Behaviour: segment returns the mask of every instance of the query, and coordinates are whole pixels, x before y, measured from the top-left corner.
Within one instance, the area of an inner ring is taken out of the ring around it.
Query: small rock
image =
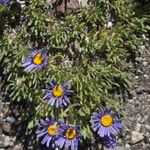
[[[79,3],[84,7],[88,6],[88,0],[79,0]]]
[[[21,143],[18,144],[13,147],[13,150],[22,150],[23,149],[23,145],[22,147]]]
[[[148,75],[146,74],[144,74],[144,76],[147,80],[148,79]]]
[[[10,147],[14,146],[14,142],[12,141],[10,141],[9,146],[12,146]]]
[[[125,148],[129,149],[130,147],[130,146],[127,142],[125,145]]]
[[[140,76],[135,76],[135,79],[138,79],[139,77]]]
[[[120,140],[119,138],[117,142],[119,143],[117,144],[119,144],[123,143],[122,142],[121,138]]]
[[[144,61],[143,64],[145,66],[149,63]]]
[[[139,112],[136,117],[138,122],[140,122],[142,118],[141,114]]]
[[[137,131],[140,131],[141,127],[141,124],[139,123],[137,123],[135,127],[136,132]]]
[[[150,130],[150,125],[146,124],[145,126],[145,130],[146,128],[149,132]]]
[[[8,134],[9,132],[10,134],[11,128],[11,124],[6,122],[5,121],[2,128],[4,132]]]
[[[7,117],[5,121],[11,123],[12,124],[16,121],[14,117]]]
[[[135,144],[143,140],[144,138],[144,137],[140,132],[136,131],[132,131],[132,139],[131,137],[132,144]]]
[[[16,137],[13,137],[12,140],[13,142],[16,141]]]
[[[111,24],[113,23],[109,21],[107,25],[107,28],[111,28],[113,24]]]
[[[8,136],[6,136],[4,140],[4,147],[8,147],[10,144],[10,137]]]
[[[130,139],[130,135],[126,135],[126,137],[125,137],[128,142]]]

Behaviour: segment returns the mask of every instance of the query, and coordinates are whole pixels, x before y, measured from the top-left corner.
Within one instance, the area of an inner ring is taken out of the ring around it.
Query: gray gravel
[[[125,111],[123,120],[124,132],[123,130],[124,135],[121,139],[121,144],[117,143],[123,147],[123,150],[150,150],[150,58],[150,49],[142,55],[142,57],[138,57],[136,58],[137,64],[137,68],[135,71],[136,74],[135,79],[137,79],[137,83],[132,86],[130,91],[132,95],[132,99],[127,99],[125,106]],[[117,147],[113,149],[115,150],[119,150]]]

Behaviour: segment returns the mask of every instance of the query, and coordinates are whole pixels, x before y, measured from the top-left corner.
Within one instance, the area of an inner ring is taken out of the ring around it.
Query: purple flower
[[[68,97],[66,95],[74,92],[74,91],[67,88],[66,86],[72,82],[73,81],[69,80],[64,84],[63,85],[59,84],[55,84],[57,83],[50,81],[48,78],[47,80],[50,85],[51,86],[46,86],[46,89],[41,90],[45,93],[47,94],[43,97],[43,99],[47,99],[48,100],[48,104],[52,106],[53,106],[55,102],[56,104],[57,109],[58,107],[63,105],[66,106],[67,106],[68,103],[70,103],[70,101]]]
[[[56,145],[60,148],[62,149],[64,145],[65,149],[66,150],[68,150],[70,146],[71,150],[77,150],[78,148],[78,144],[80,132],[77,128],[79,125],[74,126],[70,126],[64,123],[64,121],[60,119],[59,122],[62,125],[60,126],[59,127],[59,136],[57,140],[56,141]]]
[[[109,135],[111,136],[105,135],[102,139],[102,141],[103,145],[107,147],[108,148],[114,147],[114,146],[116,142],[116,137],[112,134]]]
[[[94,112],[92,118],[91,116],[92,127],[94,131],[98,131],[97,132],[100,137],[109,136],[111,136],[109,135],[117,132],[122,128],[121,122],[120,124],[120,121],[116,115],[116,113],[111,114],[113,113],[111,113],[111,109],[107,107],[103,110],[99,110],[96,112]]]
[[[22,66],[25,67],[24,71],[30,72],[32,70],[39,70],[44,67],[47,63],[47,59],[45,53],[46,51],[43,47],[41,50],[30,48],[27,49],[29,50],[33,53],[27,54],[24,56],[28,59],[22,61]]]
[[[6,4],[10,1],[8,0],[0,0],[0,3],[2,4]]]
[[[38,127],[39,127],[39,131],[36,132],[38,138],[44,137],[43,138],[41,142],[42,146],[43,144],[47,144],[46,145],[48,148],[51,144],[51,148],[52,146],[54,149],[55,143],[56,138],[57,140],[58,131],[54,118],[54,116],[52,116],[51,119],[46,118],[45,120],[41,119],[40,118],[40,123],[37,123]]]

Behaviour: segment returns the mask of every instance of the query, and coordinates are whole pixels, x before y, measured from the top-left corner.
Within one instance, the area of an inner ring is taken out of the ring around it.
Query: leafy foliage
[[[90,0],[87,7],[80,6],[78,9],[69,14],[67,14],[63,17],[58,17],[51,4],[49,8],[49,4],[44,0],[28,0],[25,4],[25,6],[21,8],[21,12],[17,11],[11,14],[12,9],[12,5],[19,5],[18,3],[14,2],[7,6],[0,6],[0,15],[5,16],[7,18],[3,26],[0,22],[0,27],[3,32],[3,36],[1,37],[0,50],[2,63],[3,75],[6,82],[5,91],[9,92],[9,96],[12,101],[24,102],[30,104],[26,111],[26,116],[30,116],[34,122],[35,121],[42,117],[53,114],[58,117],[65,118],[67,122],[74,124],[76,122],[80,122],[82,134],[84,139],[91,138],[92,134],[89,121],[92,113],[94,111],[99,107],[106,105],[110,106],[118,110],[120,109],[120,104],[118,90],[125,90],[131,82],[131,76],[128,72],[131,65],[131,59],[137,54],[142,52],[141,46],[144,41],[142,34],[146,34],[150,28],[148,22],[150,18],[150,9],[145,4],[139,12],[141,5],[135,1],[123,0]],[[69,106],[58,109],[57,108],[48,106],[47,101],[42,100],[43,95],[41,89],[45,87],[46,83],[46,78],[63,83],[68,80],[72,79],[71,89],[75,90],[77,93],[70,97],[71,103]],[[39,71],[33,71],[29,73],[24,72],[21,64],[24,54],[28,53],[26,48],[30,46],[40,48],[45,47],[47,50],[48,65],[43,69]],[[16,20],[15,17],[20,15],[20,22],[12,26]],[[27,128],[32,129],[35,124],[31,121]],[[112,23],[112,27],[108,25]]]

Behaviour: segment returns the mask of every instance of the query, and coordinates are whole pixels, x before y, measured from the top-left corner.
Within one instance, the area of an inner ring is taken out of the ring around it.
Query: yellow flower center
[[[109,115],[103,115],[100,120],[100,121],[104,127],[105,125],[106,127],[111,125],[113,121],[112,117]]]
[[[59,131],[55,128],[57,128],[56,125],[50,125],[47,129],[48,134],[51,135],[52,135],[58,132]]]
[[[63,88],[62,87],[57,85],[57,86],[54,87],[52,91],[52,92],[55,97],[58,97],[62,95],[63,93]]]
[[[33,63],[37,65],[38,65],[42,64],[44,59],[43,58],[41,54],[39,53],[37,53],[33,58]]]
[[[72,129],[70,128],[66,130],[65,135],[68,139],[73,139],[76,135],[77,134],[75,129]]]

